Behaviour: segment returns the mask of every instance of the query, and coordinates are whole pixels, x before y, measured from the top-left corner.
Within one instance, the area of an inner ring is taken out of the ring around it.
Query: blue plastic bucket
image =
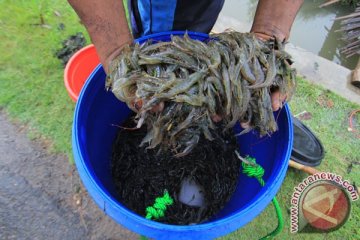
[[[76,106],[73,127],[72,142],[74,157],[79,174],[87,190],[94,200],[102,210],[120,224],[133,231],[146,236],[157,239],[213,239],[227,234],[245,225],[262,212],[276,194],[282,183],[286,173],[292,148],[293,132],[290,112],[288,106],[276,113],[279,130],[270,137],[259,138],[255,131],[237,138],[240,145],[240,153],[244,155],[248,154],[255,157],[265,170],[264,180],[268,183],[263,187],[254,179],[241,174],[238,181],[238,186],[231,199],[220,213],[209,221],[203,224],[184,226],[178,226],[160,223],[148,220],[134,213],[117,200],[117,195],[111,175],[110,167],[112,143],[119,129],[112,124],[119,125],[126,119],[130,112],[126,104],[117,100],[111,92],[107,92],[104,88],[106,75],[100,64],[90,76],[82,90]],[[143,41],[149,38],[165,41],[169,39],[169,34],[183,34],[183,32],[173,32],[147,36],[137,41]],[[206,40],[209,36],[202,34],[188,33],[191,37],[201,40]],[[240,127],[236,127],[234,131],[239,131]]]

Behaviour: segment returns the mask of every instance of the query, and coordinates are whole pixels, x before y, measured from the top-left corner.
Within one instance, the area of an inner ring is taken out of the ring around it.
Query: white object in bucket
[[[179,201],[183,203],[184,204],[195,207],[203,207],[205,203],[204,202],[204,191],[203,187],[199,185],[193,180],[189,178],[185,178],[182,182],[181,184],[181,188],[179,196]]]

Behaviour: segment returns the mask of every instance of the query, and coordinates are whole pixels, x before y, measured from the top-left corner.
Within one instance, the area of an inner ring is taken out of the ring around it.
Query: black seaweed
[[[142,216],[146,215],[145,210],[147,206],[153,206],[156,197],[161,197],[166,189],[175,201],[165,212],[165,217],[158,219],[157,221],[170,224],[181,225],[194,224],[204,222],[219,212],[230,199],[237,185],[238,178],[240,171],[240,162],[235,155],[234,151],[238,148],[236,139],[231,132],[223,133],[220,126],[217,131],[211,132],[215,136],[215,140],[209,141],[202,136],[199,143],[188,156],[177,158],[173,157],[174,153],[167,151],[162,151],[157,155],[158,149],[146,149],[146,147],[139,147],[139,144],[147,132],[144,125],[141,129],[134,130],[120,129],[113,145],[112,160],[112,173],[116,188],[119,195],[117,199],[129,209]],[[180,191],[180,185],[183,179],[190,177],[205,188],[205,195],[206,206],[202,208],[188,206],[178,201],[178,195]],[[133,118],[129,118],[122,126],[131,128],[134,124]]]
[[[56,57],[61,60],[64,66],[65,66],[71,57],[79,50],[85,46],[86,42],[86,40],[83,34],[84,33],[79,32],[74,35],[69,36],[69,37],[62,42],[62,48],[57,50],[55,54]]]

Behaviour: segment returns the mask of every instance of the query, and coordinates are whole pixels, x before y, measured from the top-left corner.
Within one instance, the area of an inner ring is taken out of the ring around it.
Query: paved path
[[[0,111],[0,239],[4,240],[9,239],[45,239],[64,240],[99,239],[126,240],[138,239],[137,235],[123,228],[103,213],[88,196],[81,183],[74,167],[70,166],[67,159],[62,156],[48,154],[45,147],[39,143],[28,140],[25,132],[9,123],[4,113]]]

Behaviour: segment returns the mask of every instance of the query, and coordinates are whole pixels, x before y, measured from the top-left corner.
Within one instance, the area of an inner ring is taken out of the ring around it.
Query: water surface
[[[353,70],[356,65],[358,57],[347,58],[342,54],[340,52],[340,48],[344,46],[344,43],[341,39],[342,33],[337,31],[340,27],[340,21],[334,21],[335,18],[351,13],[354,10],[350,7],[338,4],[320,9],[318,6],[325,1],[319,0],[305,0],[305,1],[297,16],[293,25],[289,41],[294,44],[332,61]],[[251,24],[254,16],[258,0],[226,0],[222,12],[226,16],[232,17],[242,22]]]

